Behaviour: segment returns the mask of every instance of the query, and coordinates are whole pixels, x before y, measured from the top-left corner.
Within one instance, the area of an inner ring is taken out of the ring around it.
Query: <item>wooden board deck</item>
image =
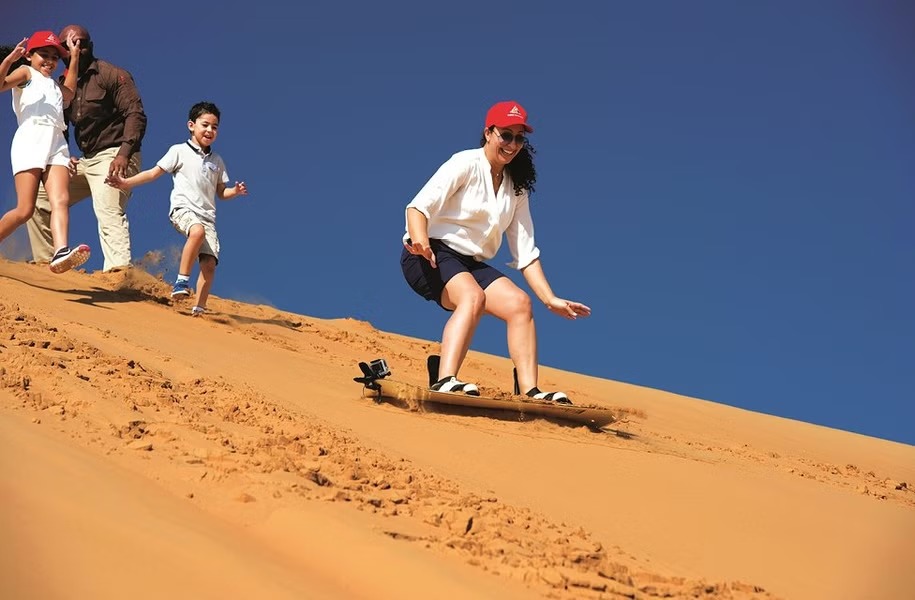
[[[530,400],[530,401],[508,398],[495,398],[484,396],[472,396],[461,393],[441,392],[387,378],[375,380],[378,389],[365,388],[365,394],[379,398],[388,398],[410,404],[431,403],[503,411],[517,414],[521,418],[527,416],[553,419],[585,425],[594,429],[598,429],[614,422],[616,418],[610,409]]]

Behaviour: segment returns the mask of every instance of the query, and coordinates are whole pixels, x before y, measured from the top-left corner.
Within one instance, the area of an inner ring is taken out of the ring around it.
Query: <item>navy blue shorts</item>
[[[469,272],[484,291],[494,281],[505,275],[493,267],[472,257],[458,253],[439,240],[433,238],[429,243],[436,257],[437,268],[433,268],[423,256],[412,254],[404,248],[401,257],[401,266],[406,281],[415,292],[427,300],[434,301],[442,307],[441,299],[444,288],[448,281],[459,273]]]

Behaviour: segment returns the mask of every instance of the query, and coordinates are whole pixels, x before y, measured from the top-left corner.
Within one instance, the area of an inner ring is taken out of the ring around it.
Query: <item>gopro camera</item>
[[[380,379],[389,376],[391,373],[384,359],[379,358],[379,359],[372,360],[369,364],[369,367],[372,373],[375,378]]]

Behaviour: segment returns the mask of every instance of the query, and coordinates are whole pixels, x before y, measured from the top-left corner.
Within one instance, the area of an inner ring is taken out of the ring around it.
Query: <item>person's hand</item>
[[[109,167],[108,177],[116,176],[122,179],[126,177],[127,174],[128,160],[125,156],[117,155],[112,161]]]
[[[578,302],[570,301],[560,298],[554,296],[546,305],[549,310],[555,314],[571,320],[575,320],[579,317],[586,317],[591,315],[591,309],[587,306]]]
[[[75,176],[77,172],[77,167],[79,163],[80,159],[74,156],[70,156],[68,166],[70,176]]]
[[[65,43],[65,47],[69,49],[70,53],[70,57],[69,58],[71,62],[78,61],[80,50],[80,41],[76,34],[76,31],[71,29],[68,33]]]
[[[28,39],[29,38],[25,37],[14,47],[8,56],[4,60],[10,63],[14,63],[25,55],[25,50]]]
[[[243,182],[235,182],[236,195],[248,195],[248,190],[246,184]]]
[[[437,268],[436,259],[432,250],[427,241],[426,242],[411,240],[412,243],[404,243],[404,246],[409,253],[422,256],[428,261],[433,268]]]
[[[105,179],[104,183],[112,187],[122,190],[127,190],[129,186],[126,183],[125,179],[119,175],[113,174],[109,174]]]

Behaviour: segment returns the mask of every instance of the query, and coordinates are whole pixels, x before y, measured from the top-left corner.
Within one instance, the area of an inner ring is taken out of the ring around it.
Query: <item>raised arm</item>
[[[21,67],[10,73],[10,67],[17,61],[25,55],[25,48],[28,38],[23,38],[13,49],[0,63],[0,92],[3,92],[22,84],[29,79],[29,74],[28,69]]]
[[[75,96],[78,77],[78,68],[75,66],[79,64],[80,41],[76,35],[75,31],[71,29],[68,33],[67,41],[67,47],[70,52],[69,63],[74,68],[68,68],[61,86],[64,108],[68,106]]]

